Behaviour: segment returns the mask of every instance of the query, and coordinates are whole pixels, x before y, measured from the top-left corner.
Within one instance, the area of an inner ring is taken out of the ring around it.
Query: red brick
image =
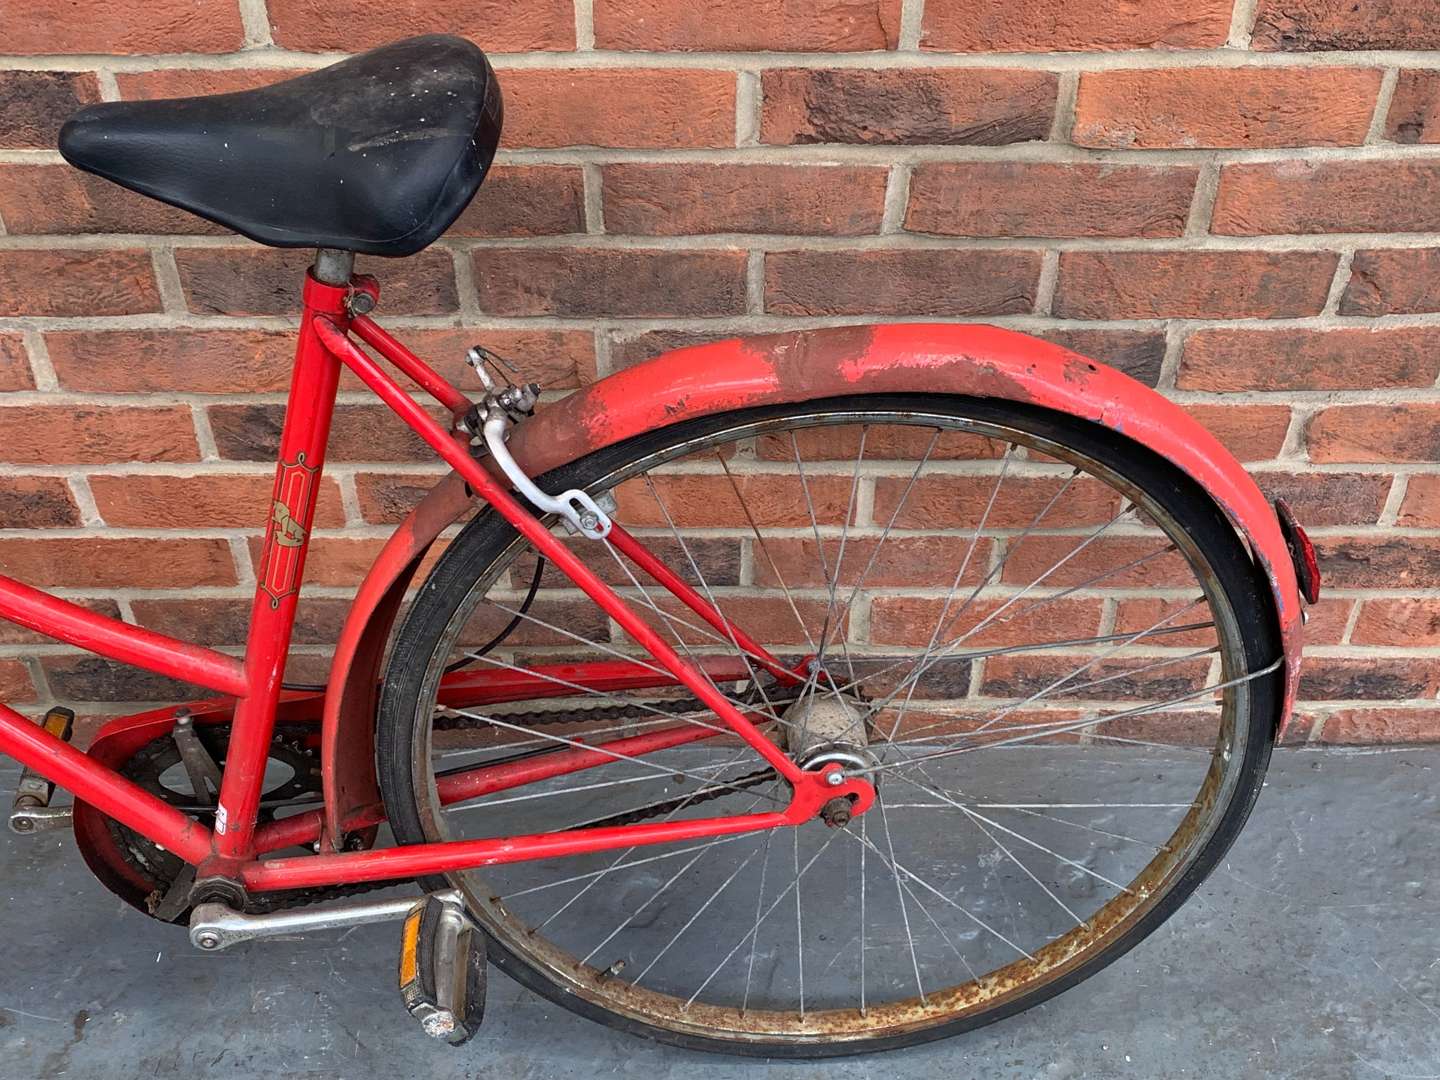
[[[803,488],[800,477],[793,472],[779,474],[733,473],[733,480],[725,475],[662,475],[624,482],[615,489],[620,519],[631,527],[669,528],[669,520],[682,527],[747,527],[746,510],[758,527],[810,527],[812,506],[815,519],[822,525],[841,525],[851,504],[852,483],[850,477],[805,475]]]
[[[193,215],[138,195],[100,178],[62,164],[22,165],[0,165],[0,214],[11,234],[134,233],[170,234],[221,233],[225,230]]]
[[[1295,51],[1393,49],[1420,50],[1440,48],[1440,24],[1436,20],[1432,0],[1386,0],[1380,3],[1361,3],[1354,0],[1258,0],[1252,40],[1253,49]]]
[[[50,54],[83,53],[131,54],[199,52],[220,53],[238,50],[245,41],[237,3],[197,3],[192,0],[149,0],[141,14],[128,4],[100,3],[77,3],[72,0],[28,0],[23,13],[11,12],[6,19],[5,51],[14,54]]]
[[[612,371],[618,371],[650,359],[663,353],[734,337],[734,333],[710,332],[674,329],[637,332],[615,331],[610,332],[610,365]]]
[[[493,350],[515,368],[524,381],[538,382],[547,390],[571,389],[594,382],[596,373],[593,333],[589,331],[510,329],[483,327],[446,327],[442,328],[406,328],[395,333],[406,346],[447,381],[467,392],[479,391],[480,382],[465,359],[466,351],[477,343]],[[342,376],[341,389],[362,390],[364,384],[346,371]],[[414,387],[408,380],[393,372],[403,386]]]
[[[769,165],[617,164],[604,168],[604,219],[607,232],[664,235],[720,233],[779,233],[813,235],[860,235],[878,232],[883,212],[887,173],[885,168]]]
[[[794,606],[780,593],[762,596],[719,596],[716,604],[724,615],[762,644],[771,645],[809,646],[813,642],[818,645],[829,608],[827,600],[794,598]],[[688,645],[716,646],[714,632],[701,624],[694,614],[671,598],[656,596],[657,606],[689,625],[673,624],[674,630]],[[673,639],[672,631],[666,627],[667,620],[641,607],[638,612],[668,639]],[[834,616],[839,614],[838,605],[831,615],[830,647],[838,656],[840,652],[835,643],[840,637],[840,630],[834,626]],[[625,640],[625,636],[617,631],[617,638]],[[848,618],[843,631],[848,634]]]
[[[380,538],[334,537],[321,536],[313,538],[308,550],[305,571],[306,585],[352,589],[361,583],[386,542]],[[441,539],[433,545],[424,558],[414,580],[423,582],[449,542]],[[249,545],[252,565],[260,566],[263,538],[253,537]]]
[[[1000,236],[1083,237],[1108,236],[1176,237],[1183,234],[1198,173],[1192,166],[1165,168],[1097,163],[971,162],[917,165],[912,177],[905,227],[908,231],[957,236]]]
[[[1382,75],[1378,69],[1313,67],[1301,68],[1217,67],[1083,72],[1079,85],[1073,141],[1078,145],[1108,148],[1253,148],[1324,145],[1357,145],[1365,141]]]
[[[330,461],[433,461],[437,455],[384,405],[341,404],[335,411],[328,453]],[[208,409],[208,416],[220,456],[229,460],[273,461],[278,453],[279,442],[286,406],[277,404],[214,405]]]
[[[31,702],[37,699],[37,694],[29,673],[25,665],[20,660],[0,660],[0,701],[16,703]]]
[[[475,344],[482,344],[507,360],[526,381],[538,382],[547,390],[571,389],[591,383],[597,378],[593,334],[588,331],[497,329],[486,327],[462,327],[437,329],[407,329],[397,333],[406,345],[452,384],[469,391],[478,391],[480,381],[465,361],[466,351]]]
[[[1440,70],[1405,69],[1399,72],[1398,80],[1386,121],[1386,137],[1395,142],[1408,144],[1440,142]]]
[[[1219,404],[1185,406],[1185,410],[1212,433],[1242,463],[1272,459],[1281,451],[1291,420],[1291,409],[1285,405],[1244,405]]]
[[[735,145],[735,74],[728,72],[697,70],[546,70],[510,69],[502,74],[506,106],[505,144],[508,148],[582,146],[651,148],[718,147]]]
[[[737,536],[719,537],[687,536],[683,547],[672,535],[659,534],[643,537],[643,543],[652,553],[698,587],[698,579],[691,566],[692,558],[699,569],[699,577],[709,586],[734,586],[740,583],[743,538]],[[633,573],[657,601],[664,591],[649,585],[649,579],[631,566],[629,572],[604,549],[597,551],[594,543],[566,537],[565,544],[605,582],[634,590]],[[525,591],[533,577],[535,565],[533,551],[526,549],[510,566],[509,583],[512,590]],[[575,589],[574,583],[551,562],[547,561],[542,577],[542,589]]]
[[[853,314],[967,316],[1027,313],[1033,309],[1039,277],[1039,252],[970,250],[869,250],[865,251],[782,251],[765,255],[765,307],[768,312],[787,315],[816,316]]]
[[[1321,390],[1432,386],[1440,372],[1440,327],[1408,327],[1395,329],[1281,330],[1212,329],[1194,332],[1186,339],[1177,384],[1180,388],[1214,391],[1251,390]]]
[[[43,644],[49,646],[54,646],[54,640],[13,623],[0,620],[0,645],[10,646]],[[119,605],[111,599],[90,600],[72,597],[66,598],[81,607],[114,618],[120,618]]]
[[[1351,639],[1357,645],[1421,647],[1440,646],[1440,599],[1409,597],[1410,598],[1365,599]]]
[[[1111,589],[1146,587],[1195,587],[1196,577],[1186,560],[1176,551],[1165,551],[1168,541],[1159,536],[1103,536],[1090,540],[1093,531],[1084,536],[1034,535],[1011,543],[1000,578],[1004,582],[1020,586],[1041,582],[1044,587],[1066,588],[1083,584],[1088,588]]]
[[[1226,165],[1222,171],[1211,231],[1227,235],[1302,234],[1333,232],[1440,232],[1440,162],[1406,161],[1289,161]]]
[[[149,539],[82,538],[54,539],[0,539],[0,572],[37,587],[100,588],[180,588],[235,585],[238,580],[228,542],[222,539]]]
[[[876,644],[928,646],[939,623],[941,631],[935,640],[944,647],[955,646],[951,656],[961,651],[1082,638],[1098,633],[1102,601],[1095,599],[1064,598],[1026,612],[1030,599],[1020,600],[1001,610],[1005,601],[992,599],[976,600],[965,606],[965,596],[953,599],[947,611],[944,599],[884,595],[875,597],[871,604],[869,641]]]
[[[7,251],[0,263],[0,316],[38,316],[49,317],[138,314],[162,310],[149,253],[137,250],[95,251],[53,251],[24,249]]]
[[[803,462],[838,461],[852,464],[861,454],[861,435],[864,431],[864,460],[870,462],[893,460],[906,463],[903,470],[908,478],[923,456],[932,461],[994,459],[1004,455],[1004,444],[981,436],[954,430],[937,433],[936,429],[917,425],[887,424],[828,426],[760,436],[756,443],[756,455],[760,460],[793,463],[798,455]]]
[[[1409,478],[1404,499],[1396,523],[1403,527],[1440,527],[1440,475],[1418,474]]]
[[[249,626],[251,601],[247,598],[187,597],[182,600],[134,600],[132,605],[138,625],[184,640],[214,646],[233,646],[246,644]],[[337,640],[349,607],[349,600],[305,597],[300,601],[295,626],[294,643],[299,645],[332,644]]]
[[[1301,681],[1297,696],[1301,700],[1403,700],[1423,697],[1432,699],[1440,687],[1440,671],[1431,659],[1410,657],[1341,657],[1311,654],[1302,668]]]
[[[1430,588],[1440,575],[1440,538],[1377,536],[1349,537],[1320,536],[1313,538],[1325,586],[1331,588],[1382,588],[1401,589]]]
[[[396,474],[362,473],[355,476],[355,484],[362,516],[367,522],[393,524],[403,520],[441,478],[441,474]]]
[[[1375,316],[1387,314],[1423,313],[1440,311],[1440,249],[1361,250],[1355,253],[1351,269],[1351,276],[1338,307],[1341,314]]]
[[[481,309],[490,315],[589,315],[609,317],[739,315],[745,308],[745,253],[737,251],[686,252],[662,250],[580,248],[576,249],[526,248],[502,249],[489,248],[473,252],[474,271]]]
[[[889,522],[903,496],[905,502],[894,520],[897,528],[973,530],[984,519],[986,529],[1024,529],[1044,511],[1041,527],[1050,528],[1100,524],[1110,519],[1119,508],[1119,496],[1095,480],[1081,479],[1067,485],[1063,477],[1029,477],[1005,476],[987,518],[985,513],[1000,480],[998,469],[994,475],[923,475],[911,485],[909,476],[883,477],[875,481],[873,519],[878,522]],[[952,537],[957,563],[969,539],[967,533]]]
[[[46,334],[47,351],[62,388],[90,393],[273,393],[283,391],[289,384],[295,341],[295,331],[169,329],[165,330],[59,331]]]
[[[896,738],[901,741],[914,738],[938,741],[983,731],[988,741],[1023,734],[1027,745],[1075,744],[1079,742],[1079,732],[1071,726],[1092,716],[1090,710],[1046,708],[1020,709],[1014,703],[1004,706],[975,703],[968,709],[926,709],[916,699],[905,708],[893,707],[883,709],[875,715],[874,724],[885,739]],[[1040,735],[1039,725],[1049,725],[1056,734]],[[1003,712],[1003,716],[996,720],[996,715]]]
[[[55,148],[59,128],[66,118],[83,105],[100,100],[97,78],[91,73],[54,71],[0,71],[0,148]]]
[[[581,233],[585,232],[583,181],[580,168],[575,166],[500,166],[491,170],[478,194],[448,231],[451,236],[511,237]]]
[[[756,0],[743,4],[712,0],[680,5],[668,0],[596,0],[593,8],[596,48],[647,51],[854,51],[895,49],[899,40],[900,0],[837,0],[820,4],[810,0]]]
[[[1166,599],[1148,597],[1118,600],[1113,633],[1129,636],[1135,645],[1193,650],[1215,647],[1218,635],[1211,624],[1212,613],[1206,604],[1195,604],[1193,599]]]
[[[127,702],[170,702],[203,696],[209,693],[198,686],[95,656],[46,656],[40,662],[53,694],[64,701]]]
[[[383,45],[421,33],[446,33],[470,38],[487,51],[496,53],[572,48],[575,43],[573,4],[568,0],[530,0],[518,5],[505,0],[469,0],[465,3],[383,4],[358,13],[354,6],[341,0],[268,0],[272,37],[283,48],[313,51],[339,50],[358,51]]]
[[[22,337],[17,333],[0,333],[0,392],[7,392],[34,389],[34,383],[32,371]]]
[[[73,527],[81,524],[80,514],[65,480],[57,477],[0,476],[0,528],[42,528]]]
[[[1038,336],[1113,367],[1152,388],[1157,384],[1166,349],[1165,334],[1159,331],[1117,330],[1079,328],[1041,331]]]
[[[1058,82],[1053,73],[1012,69],[950,69],[772,69],[762,73],[763,111],[760,141],[771,144],[841,143],[892,144],[999,145],[1047,138],[1053,118]]]
[[[193,68],[159,68],[146,71],[116,73],[115,77],[122,98],[128,100],[146,100],[230,93],[258,88],[305,73],[309,68],[231,68],[215,69]]]
[[[1338,645],[1342,641],[1355,602],[1347,598],[1323,597],[1318,603],[1307,608],[1309,618],[1304,627],[1304,641],[1307,647],[1312,646]]]
[[[1319,314],[1324,305],[1338,256],[1325,252],[1196,251],[1143,251],[1109,252],[1069,251],[1061,253],[1059,278],[1054,303],[1054,314],[1066,317],[1101,319],[1136,318],[1278,318]]]
[[[839,569],[838,585],[846,590],[909,586],[949,588],[963,561],[970,542],[951,536],[908,536],[893,533],[879,546],[874,538],[848,536],[842,555],[838,537],[825,539],[823,561],[813,539],[768,537],[764,545],[752,544],[752,559],[755,584],[766,587],[828,587]],[[988,571],[991,541],[981,539],[967,565],[962,584],[976,585]],[[837,605],[843,607],[849,599],[849,592],[837,596]]]
[[[1440,459],[1440,405],[1426,404],[1400,405],[1340,405],[1325,409],[1311,419],[1306,435],[1311,460],[1318,462],[1411,462],[1430,463]]]
[[[1322,743],[1340,745],[1365,745],[1389,743],[1428,743],[1440,741],[1440,711],[1433,707],[1416,708],[1365,708],[1340,710],[1326,717],[1318,741]]]
[[[1299,473],[1256,471],[1252,475],[1269,499],[1284,498],[1305,527],[1376,524],[1393,482],[1392,477],[1384,474],[1319,472]]]
[[[1124,702],[1130,707],[1145,701],[1167,701],[1200,691],[1209,681],[1210,658],[1182,659],[1183,654],[1162,665],[1155,656],[1098,658],[1094,655],[1044,654],[1032,655],[1008,655],[992,657],[986,663],[982,691],[986,696],[1027,700],[1037,694],[1040,701],[1079,699]],[[1100,731],[1109,731],[1108,725],[1095,725]],[[1214,724],[1214,712],[1207,719]],[[1035,640],[1052,640],[1043,636]]]
[[[135,475],[97,475],[89,478],[99,512],[107,525],[121,527],[185,529],[202,528],[237,528],[263,530],[269,521],[273,500],[274,478],[267,475],[239,475],[209,474],[192,476]],[[315,526],[332,527],[345,524],[338,486],[333,479],[322,479]]]
[[[1064,0],[929,0],[924,10],[922,48],[970,52],[1045,52],[1218,47],[1227,40],[1231,15],[1232,0],[1149,0],[1140,4],[1125,0],[1096,0],[1081,5]]]
[[[235,248],[192,248],[176,250],[175,257],[189,310],[205,315],[299,315],[305,270],[313,260],[313,251],[250,247]],[[404,260],[375,260],[356,268],[362,272],[374,270],[380,278],[382,290],[380,314],[434,315],[455,313],[459,305],[452,259],[444,250],[433,249]]]
[[[0,407],[0,461],[27,464],[102,464],[120,461],[148,462],[197,460],[199,455],[191,413],[185,406],[124,406],[44,405]]]

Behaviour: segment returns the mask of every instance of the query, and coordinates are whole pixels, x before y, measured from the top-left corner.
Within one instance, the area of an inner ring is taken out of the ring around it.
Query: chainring
[[[317,746],[311,745],[318,729],[304,725],[279,725],[274,733],[267,761],[267,780],[262,792],[260,822],[274,821],[278,809],[317,806],[323,799]],[[152,795],[195,818],[209,829],[214,827],[214,794],[201,802],[192,789],[174,739],[166,734],[143,746],[119,767],[120,773]],[[180,858],[111,818],[106,822],[117,848],[128,863],[156,886],[147,903],[153,915],[155,907],[186,866]],[[196,736],[218,766],[223,767],[230,739],[230,723],[198,726]],[[245,910],[257,913],[275,909],[271,895],[256,898]],[[289,774],[276,776],[277,764]],[[187,913],[173,921],[186,921]]]

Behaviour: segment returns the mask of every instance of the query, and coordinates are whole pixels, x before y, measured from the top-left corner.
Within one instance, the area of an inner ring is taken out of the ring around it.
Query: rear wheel
[[[854,820],[467,871],[428,884],[458,886],[495,943],[490,956],[523,984],[579,1013],[620,1028],[689,1047],[771,1056],[821,1056],[892,1048],[954,1034],[1029,1007],[1101,969],[1154,930],[1198,885],[1235,837],[1258,793],[1271,747],[1280,683],[1273,615],[1245,548],[1212,499],[1169,463],[1109,430],[1044,410],[951,397],[877,396],[794,404],[687,421],[597,452],[545,478],[541,486],[615,493],[617,519],[730,618],[788,664],[814,657],[810,679],[789,687],[629,565],[608,543],[570,542],[576,551],[800,761],[838,754],[877,785],[876,805]],[[424,585],[396,640],[384,688],[377,739],[382,793],[398,840],[413,843],[783,808],[789,790],[750,748],[724,734],[466,801],[441,799],[437,774],[716,720],[678,689],[592,691],[554,676],[548,699],[477,708],[439,695],[443,673],[463,661],[504,673],[549,664],[646,657],[578,590],[550,567],[538,579],[533,549],[499,516],[484,512],[463,530]],[[513,621],[513,631],[490,652],[477,649]]]

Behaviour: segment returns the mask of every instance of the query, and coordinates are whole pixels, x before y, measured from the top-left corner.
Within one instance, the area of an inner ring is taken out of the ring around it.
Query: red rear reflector
[[[1290,507],[1284,499],[1276,499],[1274,505],[1281,528],[1294,565],[1301,594],[1309,605],[1316,603],[1320,597],[1321,581],[1320,571],[1314,547],[1304,530],[1298,523]]]

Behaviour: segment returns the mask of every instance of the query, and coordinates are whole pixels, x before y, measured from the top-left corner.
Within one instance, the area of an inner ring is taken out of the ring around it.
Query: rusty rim
[[[917,426],[1005,441],[1033,461],[1041,454],[1103,484],[1139,510],[1146,527],[1156,528],[1188,564],[1216,629],[1215,657],[1208,685],[1234,683],[1222,691],[1213,722],[1213,738],[1206,746],[1188,745],[1185,751],[1206,756],[1205,768],[1189,770],[1199,779],[1181,819],[1166,827],[1165,839],[1138,871],[1116,882],[1112,896],[1091,908],[1050,895],[1075,918],[1076,925],[1037,944],[1015,943],[1019,954],[1008,963],[971,969],[966,977],[944,986],[926,985],[912,935],[910,950],[918,993],[896,994],[884,1001],[874,992],[866,1001],[835,1007],[764,1008],[751,1001],[748,977],[744,1004],[713,1000],[705,987],[692,996],[638,985],[609,962],[611,953],[584,957],[549,930],[534,932],[540,912],[529,910],[523,899],[543,890],[528,888],[517,898],[507,870],[466,873],[454,878],[497,941],[524,963],[581,1000],[634,1021],[684,1035],[737,1042],[835,1043],[895,1037],[984,1014],[1005,1011],[1019,1000],[1059,982],[1123,938],[1165,898],[1206,847],[1237,790],[1248,741],[1249,689],[1241,675],[1246,669],[1242,637],[1231,605],[1197,543],[1153,497],[1103,463],[1053,440],[1021,428],[946,414],[908,411],[858,412],[833,409],[738,425],[648,455],[590,485],[594,492],[640,477],[659,466],[758,438],[838,425]],[[468,620],[521,552],[520,543],[512,544],[465,596],[435,655],[416,712],[424,718],[431,714],[439,675]],[[434,796],[430,723],[416,724],[415,756],[416,788],[429,796],[421,801],[421,817],[428,839],[448,839],[457,835],[455,814],[440,811]],[[976,817],[976,811],[962,811],[999,850],[1011,847],[1008,860],[1045,888],[1014,851],[1025,838],[1011,819],[994,810]],[[900,913],[922,918],[907,902],[935,887],[923,876],[913,877],[891,850],[889,868]],[[862,835],[859,850],[886,863],[881,847]],[[548,873],[561,880],[575,871],[564,861],[557,861]],[[1154,746],[1145,740],[1120,738],[1107,745]],[[797,902],[809,867],[795,875]],[[1090,829],[1126,839],[1125,828]],[[924,913],[944,940],[949,939],[928,908]],[[906,766],[897,770],[901,783],[884,782],[895,791],[905,782]],[[697,957],[697,983],[711,966]],[[775,871],[767,843],[763,865]],[[693,897],[696,905],[707,898],[708,888]],[[822,553],[826,546],[817,530],[817,546]],[[834,835],[853,834],[854,825]],[[843,909],[854,912],[854,897]],[[562,827],[558,821],[540,828]],[[1083,871],[1082,859],[1071,860]],[[1001,748],[996,742],[981,748]]]

